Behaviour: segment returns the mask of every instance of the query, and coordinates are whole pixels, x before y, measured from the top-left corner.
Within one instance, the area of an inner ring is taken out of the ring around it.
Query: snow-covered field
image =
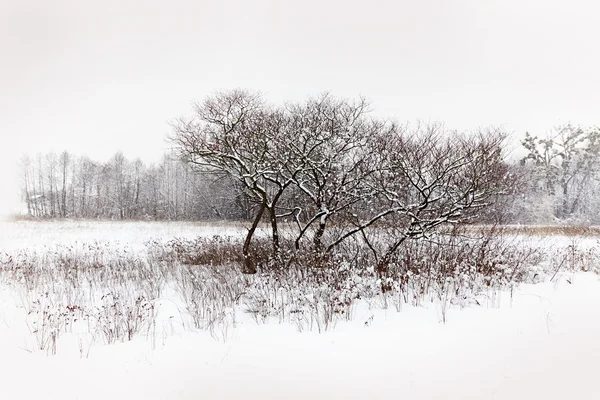
[[[211,223],[177,222],[99,221],[76,220],[72,221],[57,220],[39,221],[20,220],[16,221],[0,221],[0,251],[16,250],[22,248],[35,249],[58,245],[72,245],[77,243],[108,242],[120,247],[124,246],[135,249],[143,248],[145,242],[151,239],[169,240],[175,237],[186,238],[193,238],[199,236],[227,235],[236,236],[244,232],[243,226],[235,223]]]
[[[319,334],[316,330],[300,332],[293,324],[272,320],[258,324],[254,317],[240,309],[228,323],[209,331],[185,328],[180,305],[167,289],[157,303],[157,322],[154,328],[136,336],[130,341],[105,344],[75,332],[61,334],[56,356],[37,349],[33,329],[24,322],[28,317],[22,306],[25,292],[5,279],[0,290],[0,399],[253,399],[533,399],[600,399],[600,386],[596,381],[600,359],[600,282],[596,274],[564,272],[539,284],[524,284],[510,290],[491,290],[478,297],[479,304],[465,307],[449,306],[445,323],[441,322],[444,304],[437,300],[423,302],[418,306],[404,304],[400,312],[373,301],[361,301],[356,304],[351,321],[339,320],[334,328]],[[45,249],[54,245],[108,240],[139,249],[150,238],[194,237],[199,234],[210,236],[224,231],[218,226],[178,223],[12,222],[0,225],[0,253],[25,248]],[[528,238],[549,250],[574,244],[574,238]],[[580,238],[576,244],[586,247],[596,244],[595,238]]]

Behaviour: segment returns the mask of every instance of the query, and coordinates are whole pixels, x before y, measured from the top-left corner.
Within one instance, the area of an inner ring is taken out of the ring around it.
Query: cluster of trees
[[[226,219],[243,219],[248,217],[249,205],[234,184],[228,180],[216,180],[214,176],[195,174],[188,165],[170,156],[165,156],[159,164],[145,165],[140,159],[130,161],[119,152],[106,162],[96,162],[87,157],[78,157],[63,151],[59,156],[54,153],[44,155],[40,154],[33,158],[25,157],[21,160],[23,198],[29,215],[39,218],[71,218],[187,220]]]
[[[569,220],[577,222],[596,223],[600,222],[600,129],[567,125],[556,128],[551,134],[541,138],[527,133],[521,143],[528,153],[521,163],[520,173],[528,178],[523,180],[522,195],[516,202],[514,208],[514,219],[521,222],[547,222],[553,220]]]
[[[270,223],[274,256],[282,250],[279,225],[282,221],[289,222],[294,252],[306,247],[317,254],[327,254],[350,238],[361,237],[371,250],[379,265],[386,265],[406,239],[422,237],[436,227],[446,223],[484,220],[486,209],[509,189],[510,167],[503,161],[502,150],[506,134],[493,130],[467,135],[444,131],[440,125],[408,127],[369,116],[367,103],[362,99],[355,101],[335,98],[329,95],[276,107],[269,105],[257,94],[240,90],[218,94],[197,105],[193,117],[181,119],[174,124],[171,139],[179,158],[199,171],[226,176],[237,182],[254,206],[254,216],[243,248],[247,272],[255,272],[248,254],[254,232],[263,217]],[[379,239],[385,230],[385,240]]]

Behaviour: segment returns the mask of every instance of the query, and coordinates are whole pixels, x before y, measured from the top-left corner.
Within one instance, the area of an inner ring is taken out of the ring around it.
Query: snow
[[[205,333],[183,333],[169,338],[154,347],[145,339],[92,349],[88,358],[80,358],[73,354],[48,357],[40,353],[30,353],[5,338],[12,325],[3,319],[0,330],[1,375],[0,398],[13,399],[195,399],[199,398],[314,399],[318,398],[371,399],[539,399],[598,398],[600,391],[596,379],[600,348],[600,283],[594,274],[577,274],[568,282],[525,285],[514,294],[511,306],[510,293],[504,293],[500,307],[478,307],[452,311],[447,323],[439,323],[436,307],[409,307],[399,313],[388,310],[358,312],[355,321],[339,324],[335,330],[322,334],[297,332],[292,326],[275,324],[258,325],[248,320],[240,321],[227,341],[217,341]],[[373,315],[369,327],[363,322]]]
[[[166,292],[159,304],[161,319],[155,334],[111,345],[80,343],[77,334],[61,336],[60,350],[53,357],[36,350],[11,287],[0,288],[0,399],[399,399],[531,399],[600,398],[600,386],[596,382],[600,352],[600,281],[597,275],[589,273],[564,273],[551,282],[521,285],[512,292],[500,291],[479,306],[449,308],[446,323],[441,322],[441,304],[425,302],[420,307],[406,306],[399,313],[393,308],[370,307],[366,302],[358,303],[352,322],[338,322],[334,329],[320,334],[314,331],[300,333],[292,324],[273,322],[258,325],[248,314],[238,313],[234,324],[213,333],[182,328],[178,308]],[[40,245],[50,237],[62,241],[90,239],[96,234],[142,243],[147,236],[198,234],[197,226],[184,224],[159,226],[137,223],[120,228],[118,223],[87,223],[84,230],[59,224],[44,225],[37,236],[23,243],[31,226],[21,222],[12,224],[17,239],[0,242],[0,253],[5,243],[15,248],[20,244]],[[11,239],[10,229],[1,229],[3,239]],[[63,227],[53,232],[52,227]]]
[[[245,231],[241,224],[220,222],[210,223],[180,222],[113,221],[59,220],[35,221],[21,220],[19,221],[0,221],[0,252],[24,248],[31,249],[60,245],[72,245],[76,243],[107,242],[123,247],[136,248],[143,248],[145,242],[152,239],[169,240],[175,237],[192,239],[198,236],[204,236],[208,237],[216,235],[231,236],[237,236]]]

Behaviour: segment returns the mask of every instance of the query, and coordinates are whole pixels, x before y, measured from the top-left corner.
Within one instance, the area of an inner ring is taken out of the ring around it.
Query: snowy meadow
[[[592,371],[600,353],[600,297],[598,237],[594,230],[506,228],[506,232],[483,233],[448,250],[421,241],[407,245],[404,258],[382,279],[373,268],[357,268],[361,260],[333,259],[320,261],[300,259],[281,268],[257,251],[258,274],[242,275],[233,249],[245,232],[243,225],[141,222],[15,221],[1,223],[0,260],[0,344],[3,356],[0,370],[6,381],[0,387],[1,398],[136,398],[153,399],[232,398],[243,395],[249,398],[438,398],[509,399],[587,397],[598,392]]]
[[[85,400],[312,399],[532,400],[599,399],[600,321],[600,126],[598,120],[599,67],[600,7],[576,2],[509,1],[429,2],[277,2],[40,1],[13,1],[3,7],[2,66],[0,173],[0,400],[27,399]]]

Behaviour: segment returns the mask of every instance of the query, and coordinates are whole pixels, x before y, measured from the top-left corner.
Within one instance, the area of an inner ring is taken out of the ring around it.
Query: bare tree
[[[36,159],[37,163],[37,167],[38,193],[40,194],[41,198],[40,206],[39,211],[40,215],[46,217],[48,214],[46,198],[45,181],[44,176],[43,159],[41,154],[37,154]]]
[[[32,201],[32,197],[30,189],[31,185],[30,171],[31,167],[31,161],[28,156],[24,156],[20,161],[20,165],[22,172],[23,195],[23,199],[24,199],[27,205],[27,211],[29,216],[33,215]]]
[[[70,162],[70,156],[68,152],[64,151],[65,152],[61,153],[59,161],[61,169],[62,181],[60,208],[61,217],[65,218],[67,215],[67,185],[68,169]]]
[[[182,119],[173,124],[173,134],[170,138],[182,160],[207,171],[226,174],[241,183],[251,199],[258,204],[253,221],[245,240],[243,248],[246,272],[253,273],[257,271],[250,258],[250,247],[253,236],[266,210],[274,210],[278,199],[288,183],[280,183],[272,157],[274,152],[272,133],[264,124],[268,114],[260,95],[240,90],[219,93],[200,104],[196,105],[194,118]],[[274,251],[277,251],[278,242],[276,222],[272,217]]]
[[[337,219],[341,223],[355,204],[365,201],[373,196],[375,192],[365,185],[366,181],[377,169],[375,147],[368,145],[370,141],[376,140],[382,131],[389,128],[386,123],[366,118],[368,104],[364,98],[355,102],[343,99],[337,99],[327,94],[303,103],[286,107],[293,127],[293,140],[288,141],[288,150],[280,156],[296,161],[289,176],[306,201],[294,205],[294,214],[298,230],[295,240],[295,248],[300,249],[300,242],[308,231],[316,224],[313,234],[313,249],[320,253],[323,249],[322,241],[328,222]]]
[[[49,187],[50,216],[53,218],[57,216],[58,200],[58,194],[56,172],[56,155],[53,153],[51,153],[46,156],[46,164]]]
[[[475,135],[461,135],[451,132],[445,132],[440,125],[419,126],[415,131],[390,132],[389,136],[382,138],[380,149],[382,156],[380,172],[371,183],[380,190],[381,200],[388,207],[381,207],[379,212],[358,227],[369,226],[387,216],[391,217],[392,231],[388,231],[388,240],[378,264],[381,268],[385,267],[403,242],[412,238],[423,238],[433,229],[444,224],[466,223],[475,220],[483,209],[489,206],[497,195],[505,192],[507,169],[502,159],[502,149],[506,134],[499,130],[483,132]]]

